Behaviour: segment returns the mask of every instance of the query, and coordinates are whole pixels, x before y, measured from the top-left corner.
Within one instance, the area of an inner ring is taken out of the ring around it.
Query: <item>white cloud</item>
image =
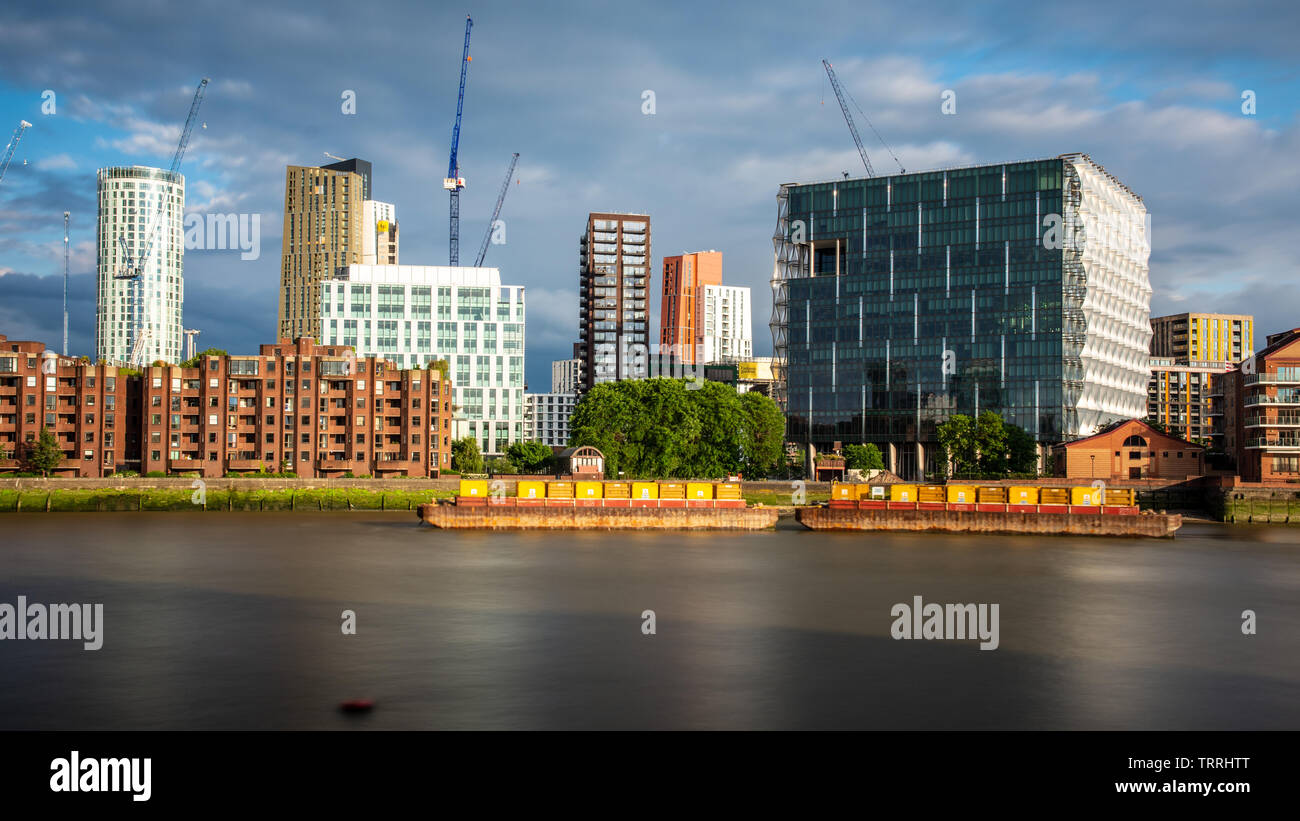
[[[43,171],[64,170],[73,170],[77,168],[77,163],[68,153],[62,153],[40,159],[36,163],[36,168]]]

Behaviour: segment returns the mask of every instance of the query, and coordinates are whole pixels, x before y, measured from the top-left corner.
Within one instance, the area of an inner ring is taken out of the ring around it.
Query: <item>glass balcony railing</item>
[[[1242,381],[1244,385],[1262,384],[1289,384],[1300,385],[1300,373],[1293,374],[1247,374],[1242,377]]]
[[[1295,450],[1300,451],[1300,435],[1290,435],[1273,438],[1262,437],[1246,438],[1246,449],[1287,450]]]
[[[1300,428],[1300,414],[1286,413],[1271,417],[1265,414],[1247,416],[1244,423],[1244,427],[1261,427],[1272,428],[1295,427]]]
[[[1263,394],[1251,395],[1246,396],[1243,402],[1244,406],[1249,407],[1264,405],[1295,406],[1300,407],[1300,393],[1294,392],[1283,392],[1276,396],[1271,396]]]

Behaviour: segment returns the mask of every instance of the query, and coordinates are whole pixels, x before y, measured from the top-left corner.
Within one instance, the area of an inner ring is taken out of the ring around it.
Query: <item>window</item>
[[[1136,447],[1145,448],[1148,443],[1143,437],[1136,435],[1131,435],[1123,441],[1123,447]]]

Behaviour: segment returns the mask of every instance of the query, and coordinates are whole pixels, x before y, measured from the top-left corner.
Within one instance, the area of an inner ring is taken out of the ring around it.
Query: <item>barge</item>
[[[504,481],[462,480],[459,495],[452,501],[419,505],[418,516],[423,523],[442,529],[568,529],[591,530],[609,529],[650,530],[757,530],[774,527],[780,514],[778,508],[748,507],[740,495],[740,483],[682,482],[518,481],[515,496],[507,495]]]
[[[1095,486],[1055,487],[977,487],[961,485],[931,486],[901,485],[880,486],[837,484],[832,487],[832,499],[824,506],[798,508],[795,519],[811,530],[940,531],[970,533],[1123,536],[1170,538],[1182,525],[1181,515],[1138,510],[1133,489],[1107,488],[1100,484]]]

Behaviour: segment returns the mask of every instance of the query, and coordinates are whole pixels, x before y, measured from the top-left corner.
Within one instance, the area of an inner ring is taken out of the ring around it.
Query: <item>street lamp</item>
[[[1095,478],[1095,454],[1090,454],[1090,478]]]

